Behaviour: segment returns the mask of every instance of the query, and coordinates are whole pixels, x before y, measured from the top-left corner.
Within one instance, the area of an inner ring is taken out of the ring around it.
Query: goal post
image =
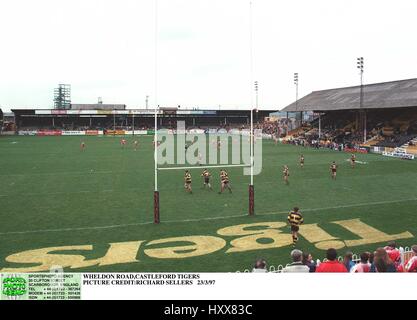
[[[161,221],[160,216],[160,194],[158,188],[158,170],[175,170],[200,168],[202,167],[187,167],[189,168],[182,167],[158,168],[158,119],[157,119],[159,111],[158,98],[158,0],[156,0],[155,3],[155,103],[154,126],[154,174],[155,178],[154,189],[154,223],[158,225]],[[253,114],[254,110],[253,97],[253,91],[251,96],[250,125],[250,181],[248,189],[248,197],[249,201],[248,210],[248,216],[255,216],[255,199],[254,176],[254,133]],[[253,36],[252,5],[252,1],[250,1],[250,57],[251,87],[253,82]],[[220,166],[204,166],[207,168],[220,167],[227,168],[227,167],[242,166],[249,167],[249,165],[222,165]],[[243,134],[240,135],[243,139]]]
[[[160,202],[159,198],[158,181],[158,149],[157,151],[158,145],[158,131],[157,120],[158,108],[157,106],[155,107],[154,122],[155,127],[154,134],[154,139],[153,143],[154,149],[154,223],[159,225],[160,221]]]
[[[155,224],[159,224],[160,222],[160,218],[159,201],[159,191],[154,191],[154,222]]]
[[[251,116],[250,143],[250,175],[249,196],[249,216],[251,216],[255,215],[254,198],[255,197],[254,190],[254,141],[254,137],[253,116],[253,107],[251,107]]]
[[[251,167],[250,172],[249,198],[249,216],[255,215],[254,198],[255,197],[254,190],[254,130],[253,121],[254,99],[254,91],[250,90],[251,94],[250,117],[250,163]],[[251,0],[249,3],[249,35],[250,57],[250,88],[254,83],[256,92],[258,91],[258,83],[254,81],[254,57],[253,34],[253,5]]]
[[[249,185],[249,215],[252,216],[255,214],[254,207],[254,187],[253,185]]]
[[[154,73],[155,77],[154,82],[155,97],[154,118],[154,171],[154,223],[159,225],[160,221],[160,203],[158,185],[158,154],[157,150],[158,144],[158,129],[157,118],[159,109],[158,100],[158,11],[159,1],[155,0],[154,7],[155,5],[155,19],[154,30],[155,44],[154,51],[155,49]]]

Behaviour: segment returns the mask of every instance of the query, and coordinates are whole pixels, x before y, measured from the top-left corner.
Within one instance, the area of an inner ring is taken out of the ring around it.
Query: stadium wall
[[[75,131],[61,130],[21,130],[16,133],[20,136],[99,136],[103,135],[114,136],[137,135],[153,135],[155,130],[137,130],[133,131],[123,130],[95,130]],[[195,129],[191,129],[186,131],[183,133],[190,134],[230,134],[235,135],[250,136],[249,130],[237,130],[235,129],[230,131],[213,129],[209,130]],[[175,134],[179,133],[175,130],[169,129],[164,129],[162,130],[157,130],[161,133]],[[262,134],[262,139],[272,139],[272,135],[268,134]],[[12,134],[15,135],[14,131]]]
[[[104,135],[103,131],[99,130],[76,131],[51,130],[21,130],[16,133],[20,136],[82,136],[86,135],[89,136],[93,136]]]

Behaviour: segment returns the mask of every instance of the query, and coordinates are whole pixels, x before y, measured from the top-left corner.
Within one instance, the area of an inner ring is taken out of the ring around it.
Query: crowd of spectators
[[[315,261],[310,253],[295,249],[290,254],[292,262],[282,269],[281,273],[349,273],[369,273],[404,272],[417,272],[417,245],[412,246],[410,256],[403,260],[403,253],[402,248],[398,248],[395,242],[390,242],[387,246],[378,248],[373,252],[361,252],[359,261],[353,261],[353,252],[346,252],[342,261],[339,262],[337,250],[333,248],[327,249],[326,256],[322,263],[320,260]],[[253,272],[268,272],[266,260],[262,259],[258,259],[254,265]]]
[[[269,134],[278,137],[284,137],[292,130],[296,127],[296,125],[294,119],[280,118],[282,119],[280,119],[276,121],[265,121],[257,122],[254,126],[255,129],[261,129],[263,134]]]
[[[322,139],[315,135],[311,135],[307,136],[299,135],[300,136],[293,137],[287,140],[284,140],[283,144],[288,144],[306,147],[310,147],[318,149],[321,148],[329,149],[337,151],[343,151],[344,147],[359,148],[359,145],[353,144],[338,143],[331,140],[327,137],[323,137]]]

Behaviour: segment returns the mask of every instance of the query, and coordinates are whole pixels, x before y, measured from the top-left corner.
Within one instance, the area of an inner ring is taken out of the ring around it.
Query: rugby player
[[[304,220],[303,217],[299,211],[299,207],[295,207],[289,214],[287,219],[291,227],[291,230],[293,242],[293,246],[295,247],[295,246],[298,241],[298,233],[300,225],[303,224]]]
[[[208,187],[211,190],[213,190],[210,182],[211,173],[206,169],[204,169],[201,175],[202,176],[204,180],[203,187],[204,188]]]
[[[304,167],[305,159],[303,155],[301,155],[300,158],[299,162],[300,160],[300,167],[303,168]]]
[[[283,178],[286,184],[288,185],[289,183],[289,169],[287,165],[284,166],[283,174]]]
[[[228,174],[225,170],[220,170],[221,189],[222,190],[218,193],[220,194],[224,193],[222,192],[227,188],[231,194],[232,192],[232,190],[230,186],[230,182]]]
[[[332,179],[336,179],[337,171],[337,165],[335,161],[333,161],[330,167],[330,170]]]
[[[355,154],[352,154],[350,160],[352,169],[353,169],[355,168],[356,158]]]
[[[187,170],[185,171],[184,180],[184,187],[186,191],[192,194],[192,189],[191,185],[192,181],[191,173]]]

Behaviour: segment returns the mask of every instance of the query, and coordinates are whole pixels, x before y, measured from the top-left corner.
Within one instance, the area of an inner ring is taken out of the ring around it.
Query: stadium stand
[[[108,129],[119,130],[132,130],[134,124],[136,130],[149,130],[154,128],[154,111],[151,109],[132,109],[128,110],[124,109],[96,109],[101,105],[98,104],[94,105],[86,105],[94,109],[87,110],[85,105],[73,105],[80,109],[62,110],[38,110],[34,109],[18,110],[13,110],[16,116],[17,130],[23,130],[44,129],[51,130],[55,129],[66,130],[104,130]],[[248,128],[250,121],[250,110],[182,110],[175,108],[161,108],[158,117],[158,128],[172,129],[176,127],[177,121],[184,121],[187,128],[199,128],[203,129],[212,128]],[[256,122],[262,123],[264,118],[275,110],[260,110],[255,113]],[[270,123],[268,131],[273,127]],[[115,105],[124,108],[124,105]]]
[[[360,102],[360,86],[326,90],[313,92],[283,109],[282,112],[314,112],[315,118],[308,126],[296,129],[290,132],[290,138],[301,139],[310,144],[312,140],[319,140],[321,146],[333,143],[353,146],[389,148],[396,148],[409,144],[417,135],[417,79],[411,79],[366,85],[363,87],[364,97],[361,109]],[[321,123],[320,140],[318,135],[319,114]]]
[[[280,116],[271,116],[275,110],[259,110],[255,112],[255,129],[262,129],[264,134],[282,139],[284,143],[338,150],[366,148],[369,152],[374,149],[380,153],[401,147],[413,154],[417,154],[417,79],[364,85],[364,100],[361,109],[359,104],[360,86],[344,88],[316,91],[289,105],[280,112]],[[124,104],[109,104],[72,104],[70,110],[13,110],[15,115],[16,131],[23,130],[102,130],[152,130],[154,126],[153,110],[142,109],[128,110]],[[158,127],[162,129],[175,129],[178,121],[184,121],[187,129],[214,130],[249,129],[250,110],[198,109],[181,109],[179,105],[175,108],[161,108],[158,117]],[[291,118],[287,115],[301,112],[313,114],[311,122],[304,121],[298,128],[297,116]],[[364,136],[366,122],[366,138]]]
[[[0,134],[5,135],[11,135],[15,133],[16,129],[15,125],[14,114],[10,112],[4,112],[0,109]]]
[[[384,138],[384,140],[380,141],[374,145],[377,146],[391,148],[395,148],[405,145],[403,144],[407,144],[411,141],[417,136],[415,135],[397,135],[393,134]]]

